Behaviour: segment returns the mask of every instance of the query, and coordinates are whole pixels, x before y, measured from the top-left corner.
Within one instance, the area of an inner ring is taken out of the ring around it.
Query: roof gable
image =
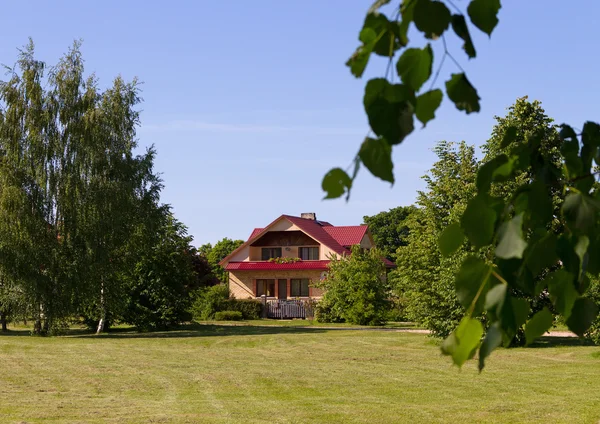
[[[297,227],[303,232],[336,253],[341,255],[350,253],[349,250],[338,243],[324,228],[332,227],[330,223],[326,222],[315,221],[308,219],[296,217],[288,215],[281,215],[267,226],[263,228],[255,228],[251,234],[249,239],[229,255],[219,262],[220,265],[224,265],[237,253],[251,244],[283,220],[287,220],[291,224]]]

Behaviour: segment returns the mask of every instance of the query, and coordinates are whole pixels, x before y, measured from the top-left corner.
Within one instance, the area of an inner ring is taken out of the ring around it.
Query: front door
[[[281,299],[287,299],[287,279],[279,279],[278,282],[278,298]]]

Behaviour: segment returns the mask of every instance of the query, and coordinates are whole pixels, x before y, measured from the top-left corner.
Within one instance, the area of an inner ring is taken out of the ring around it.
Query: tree
[[[388,259],[395,262],[396,251],[401,246],[406,246],[409,230],[406,222],[408,218],[415,210],[415,206],[401,206],[380,213],[376,215],[363,217],[364,222],[368,225],[375,244],[383,253]]]
[[[233,240],[226,237],[220,240],[213,246],[209,243],[202,245],[199,250],[201,254],[205,256],[212,270],[213,274],[221,283],[225,283],[227,278],[226,271],[218,263],[245,242],[242,240]]]
[[[181,223],[175,219],[168,207],[161,209],[162,214],[161,221],[155,231],[151,232],[151,238],[133,268],[126,278],[129,288],[128,305],[124,315],[124,320],[143,330],[160,328],[164,329],[171,325],[190,320],[192,316],[187,312],[191,305],[194,292],[201,287],[202,276],[195,274],[195,260],[196,252],[191,245],[192,239],[187,233],[187,228]]]
[[[569,328],[582,337],[598,313],[598,306],[586,295],[589,285],[589,275],[596,277],[600,272],[598,257],[600,250],[600,193],[595,184],[600,146],[600,124],[587,121],[577,133],[570,125],[563,124],[559,133],[563,160],[557,164],[542,143],[544,133],[520,134],[515,129],[507,130],[499,147],[508,151],[487,160],[477,173],[477,195],[470,200],[460,220],[447,226],[439,240],[440,251],[449,256],[463,245],[465,237],[476,248],[493,252],[490,264],[471,255],[464,259],[455,281],[457,296],[467,312],[458,327],[445,341],[442,349],[459,367],[478,350],[480,370],[484,367],[486,357],[499,345],[508,344],[524,324],[527,343],[531,343],[552,325],[554,315],[546,307],[527,320],[530,310],[527,301],[511,296],[515,289],[534,297],[547,287],[557,312],[564,317]],[[347,63],[355,77],[361,77],[372,53],[389,58],[386,76],[367,81],[363,103],[371,129],[376,137],[366,137],[354,161],[352,176],[340,168],[334,168],[324,176],[322,186],[327,198],[348,197],[361,163],[374,175],[385,181],[394,182],[391,148],[401,142],[414,130],[414,116],[424,124],[433,119],[443,97],[442,89],[420,92],[424,83],[435,75],[430,87],[434,86],[442,66],[433,74],[433,52],[429,44],[423,48],[406,48],[409,42],[407,35],[411,23],[429,40],[443,39],[444,58],[450,55],[445,42],[445,33],[450,26],[463,43],[463,49],[469,58],[474,58],[476,53],[464,14],[452,3],[447,3],[459,13],[453,14],[444,2],[432,0],[402,0],[390,19],[378,10],[391,0],[377,0],[370,8],[359,36],[361,45]],[[480,110],[480,96],[462,71],[454,74],[445,83],[446,93],[455,106],[468,114]],[[471,0],[466,10],[471,24],[490,36],[497,23],[501,0]],[[529,176],[517,188],[508,201],[494,194],[494,185],[525,174]],[[393,61],[397,51],[405,47],[397,62],[396,70],[401,83],[390,82]],[[484,312],[490,326],[482,342],[484,331],[480,318]],[[560,215],[554,215],[556,200],[561,204]]]
[[[47,65],[35,59],[33,42],[20,53],[16,69],[9,69],[9,80],[0,84],[0,250],[0,271],[8,280],[18,284],[21,300],[35,321],[34,332],[38,334],[59,331],[71,315],[83,308],[94,312],[101,332],[110,309],[123,302],[123,290],[118,277],[128,266],[125,248],[139,219],[140,207],[148,196],[156,196],[161,186],[152,171],[154,153],[152,149],[141,155],[134,155],[139,114],[135,108],[139,102],[138,81],[127,83],[117,77],[109,89],[100,92],[95,77],[85,78],[79,42],[46,74]]]
[[[360,325],[378,325],[384,323],[389,309],[388,298],[389,291],[386,279],[386,271],[381,252],[377,249],[364,250],[357,246],[352,246],[351,255],[332,259],[329,265],[328,277],[314,286],[326,291],[317,307],[317,320],[324,322],[347,322]]]
[[[405,222],[409,231],[405,245],[398,248],[396,256],[397,269],[390,274],[390,280],[395,291],[402,300],[408,319],[421,323],[436,336],[445,337],[456,327],[464,311],[454,291],[454,277],[460,266],[460,257],[464,257],[471,249],[466,242],[460,249],[460,253],[451,258],[444,258],[437,246],[437,241],[444,228],[459,217],[466,207],[468,201],[475,193],[475,178],[478,166],[473,147],[467,145],[463,142],[459,144],[439,142],[434,150],[439,159],[424,178],[427,184],[426,192],[419,192],[416,209]]]

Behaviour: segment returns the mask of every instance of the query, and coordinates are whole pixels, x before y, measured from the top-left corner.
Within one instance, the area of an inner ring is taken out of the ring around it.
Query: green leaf
[[[379,78],[369,80],[366,86],[363,103],[368,117],[371,128],[375,134],[386,139],[392,145],[401,143],[404,138],[414,130],[413,116],[415,99],[413,91],[405,85],[399,84],[392,85],[385,79]]]
[[[446,82],[446,89],[448,96],[455,104],[458,110],[464,110],[467,114],[480,111],[479,97],[475,88],[471,84],[464,73],[452,74],[451,79]]]
[[[552,199],[549,193],[549,187],[541,180],[536,178],[528,187],[527,197],[529,209],[530,217],[534,222],[544,226],[554,219],[554,208]]]
[[[501,7],[500,0],[472,0],[467,9],[467,12],[473,24],[483,32],[490,36],[499,21],[497,17],[498,12]]]
[[[376,13],[378,10],[379,9],[385,5],[389,4],[391,0],[375,0],[374,2],[369,9],[367,13],[369,14],[374,13]]]
[[[588,298],[578,298],[574,303],[571,314],[566,322],[569,329],[579,336],[583,337],[598,314],[598,307],[595,302]]]
[[[514,142],[517,138],[517,127],[516,127],[512,125],[508,127],[507,127],[503,136],[500,146],[501,150],[507,147]]]
[[[537,312],[527,323],[525,329],[526,344],[529,345],[539,337],[549,330],[553,323],[553,318],[552,313],[545,306],[541,311]]]
[[[483,196],[479,195],[469,201],[466,209],[461,218],[461,225],[465,234],[473,245],[477,248],[485,246],[491,243],[493,235],[496,218],[496,212],[491,208],[489,204]]]
[[[483,327],[480,321],[468,317],[464,317],[455,331],[446,339],[442,345],[442,352],[446,355],[450,355],[457,366],[461,367],[467,360],[472,358],[480,344],[483,333]]]
[[[443,97],[443,92],[439,89],[433,89],[435,90],[428,91],[417,97],[417,103],[415,111],[416,118],[423,123],[423,128],[431,120],[435,118],[435,112],[440,105]]]
[[[529,301],[521,298],[513,298],[508,295],[504,302],[501,313],[501,324],[504,331],[504,346],[508,347],[512,341],[517,332],[527,320],[530,309]]]
[[[573,284],[574,276],[563,268],[554,272],[548,276],[546,281],[547,283],[549,292],[558,313],[559,313],[567,320],[571,313],[574,304],[579,295]]]
[[[406,49],[397,62],[397,72],[403,83],[414,90],[416,93],[430,77],[432,72],[433,54],[430,43],[422,49],[416,48]]]
[[[333,168],[325,175],[322,181],[322,188],[327,194],[325,199],[331,199],[341,197],[345,192],[349,196],[352,183],[351,179],[345,171],[340,168]]]
[[[562,207],[562,211],[564,216],[571,225],[583,232],[589,231],[596,224],[596,213],[600,208],[600,204],[597,200],[585,195],[581,193],[575,193],[571,192],[566,197]]]
[[[586,255],[589,244],[589,239],[586,235],[582,235],[577,238],[577,242],[574,247],[574,253],[578,256],[580,267],[581,273],[585,273]]]
[[[457,297],[461,305],[466,309],[473,307],[473,315],[478,317],[483,311],[487,294],[490,284],[491,267],[482,260],[473,256],[469,256],[463,262],[455,278],[455,286]]]
[[[476,53],[465,19],[463,15],[458,15],[454,14],[456,15],[452,15],[452,27],[457,36],[464,41],[463,48],[469,58],[476,58]]]
[[[414,0],[415,2],[413,19],[418,30],[422,32],[426,38],[435,39],[442,35],[449,25],[451,20],[451,14],[448,8],[442,3],[438,1],[424,0]]]
[[[390,145],[385,139],[381,138],[375,139],[367,137],[360,148],[359,155],[362,162],[373,175],[385,181],[387,181],[393,184],[394,182],[392,155],[392,149]]]
[[[352,74],[356,77],[361,77],[368,63],[371,53],[388,57],[401,47],[400,36],[400,25],[396,22],[390,22],[386,16],[375,11],[370,11],[367,15],[359,36],[359,39],[362,43],[353,54],[346,63],[350,68]],[[372,6],[376,8],[376,3]]]
[[[485,360],[491,353],[494,350],[502,344],[502,337],[503,339],[502,331],[498,323],[494,323],[488,330],[486,335],[481,345],[479,352],[479,361],[478,368],[481,373],[485,365]]]
[[[491,314],[493,320],[500,319],[502,313],[502,309],[506,298],[507,298],[507,284],[497,284],[488,291],[485,298],[485,302],[484,306],[487,311]]]
[[[441,252],[443,256],[449,256],[453,253],[460,248],[460,247],[464,242],[465,237],[459,223],[455,222],[447,226],[442,233],[438,241],[438,245]]]
[[[477,178],[476,183],[478,192],[489,192],[493,178],[494,174],[498,168],[508,162],[508,157],[504,154],[502,154],[493,158],[481,166],[477,173]]]
[[[557,239],[554,234],[548,234],[532,245],[526,259],[526,265],[532,273],[534,277],[540,274],[543,270],[548,268],[557,264],[558,258],[556,251]]]
[[[350,69],[351,72],[355,77],[360,78],[364,72],[369,60],[371,54],[379,35],[371,28],[363,28],[359,35],[359,40],[363,42],[363,45],[358,47],[351,57],[347,60],[346,64]]]
[[[521,259],[527,244],[523,238],[523,233],[522,229],[523,221],[523,214],[521,213],[501,225],[498,231],[499,242],[495,250],[496,256],[503,259],[509,259],[514,258]]]

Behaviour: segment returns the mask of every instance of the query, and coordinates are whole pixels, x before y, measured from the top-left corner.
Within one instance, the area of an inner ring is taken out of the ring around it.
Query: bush
[[[261,318],[262,314],[262,310],[263,306],[261,300],[247,299],[235,299],[231,298],[226,303],[226,309],[232,311],[238,311],[241,313],[244,320],[257,320]]]
[[[249,299],[245,300],[230,298],[227,286],[223,285],[218,285],[208,288],[200,292],[193,304],[191,311],[195,319],[200,320],[209,320],[216,319],[216,313],[224,311],[236,311],[241,313],[242,319],[249,320],[256,320],[261,318],[262,310],[262,304],[260,300]]]
[[[228,309],[229,293],[229,288],[225,285],[217,285],[205,289],[201,291],[195,300],[192,306],[191,311],[194,318],[200,320],[209,320],[214,319],[217,312]]]
[[[239,311],[224,310],[226,311],[220,311],[215,313],[215,320],[220,321],[237,321],[242,320],[242,313]]]
[[[359,325],[380,325],[385,323],[389,305],[388,299],[389,291],[384,277],[386,272],[381,252],[376,249],[364,251],[358,246],[352,246],[351,256],[344,256],[339,259],[335,259],[330,262],[328,277],[314,286],[326,291],[317,307],[316,314],[317,320],[321,322],[346,322]]]

